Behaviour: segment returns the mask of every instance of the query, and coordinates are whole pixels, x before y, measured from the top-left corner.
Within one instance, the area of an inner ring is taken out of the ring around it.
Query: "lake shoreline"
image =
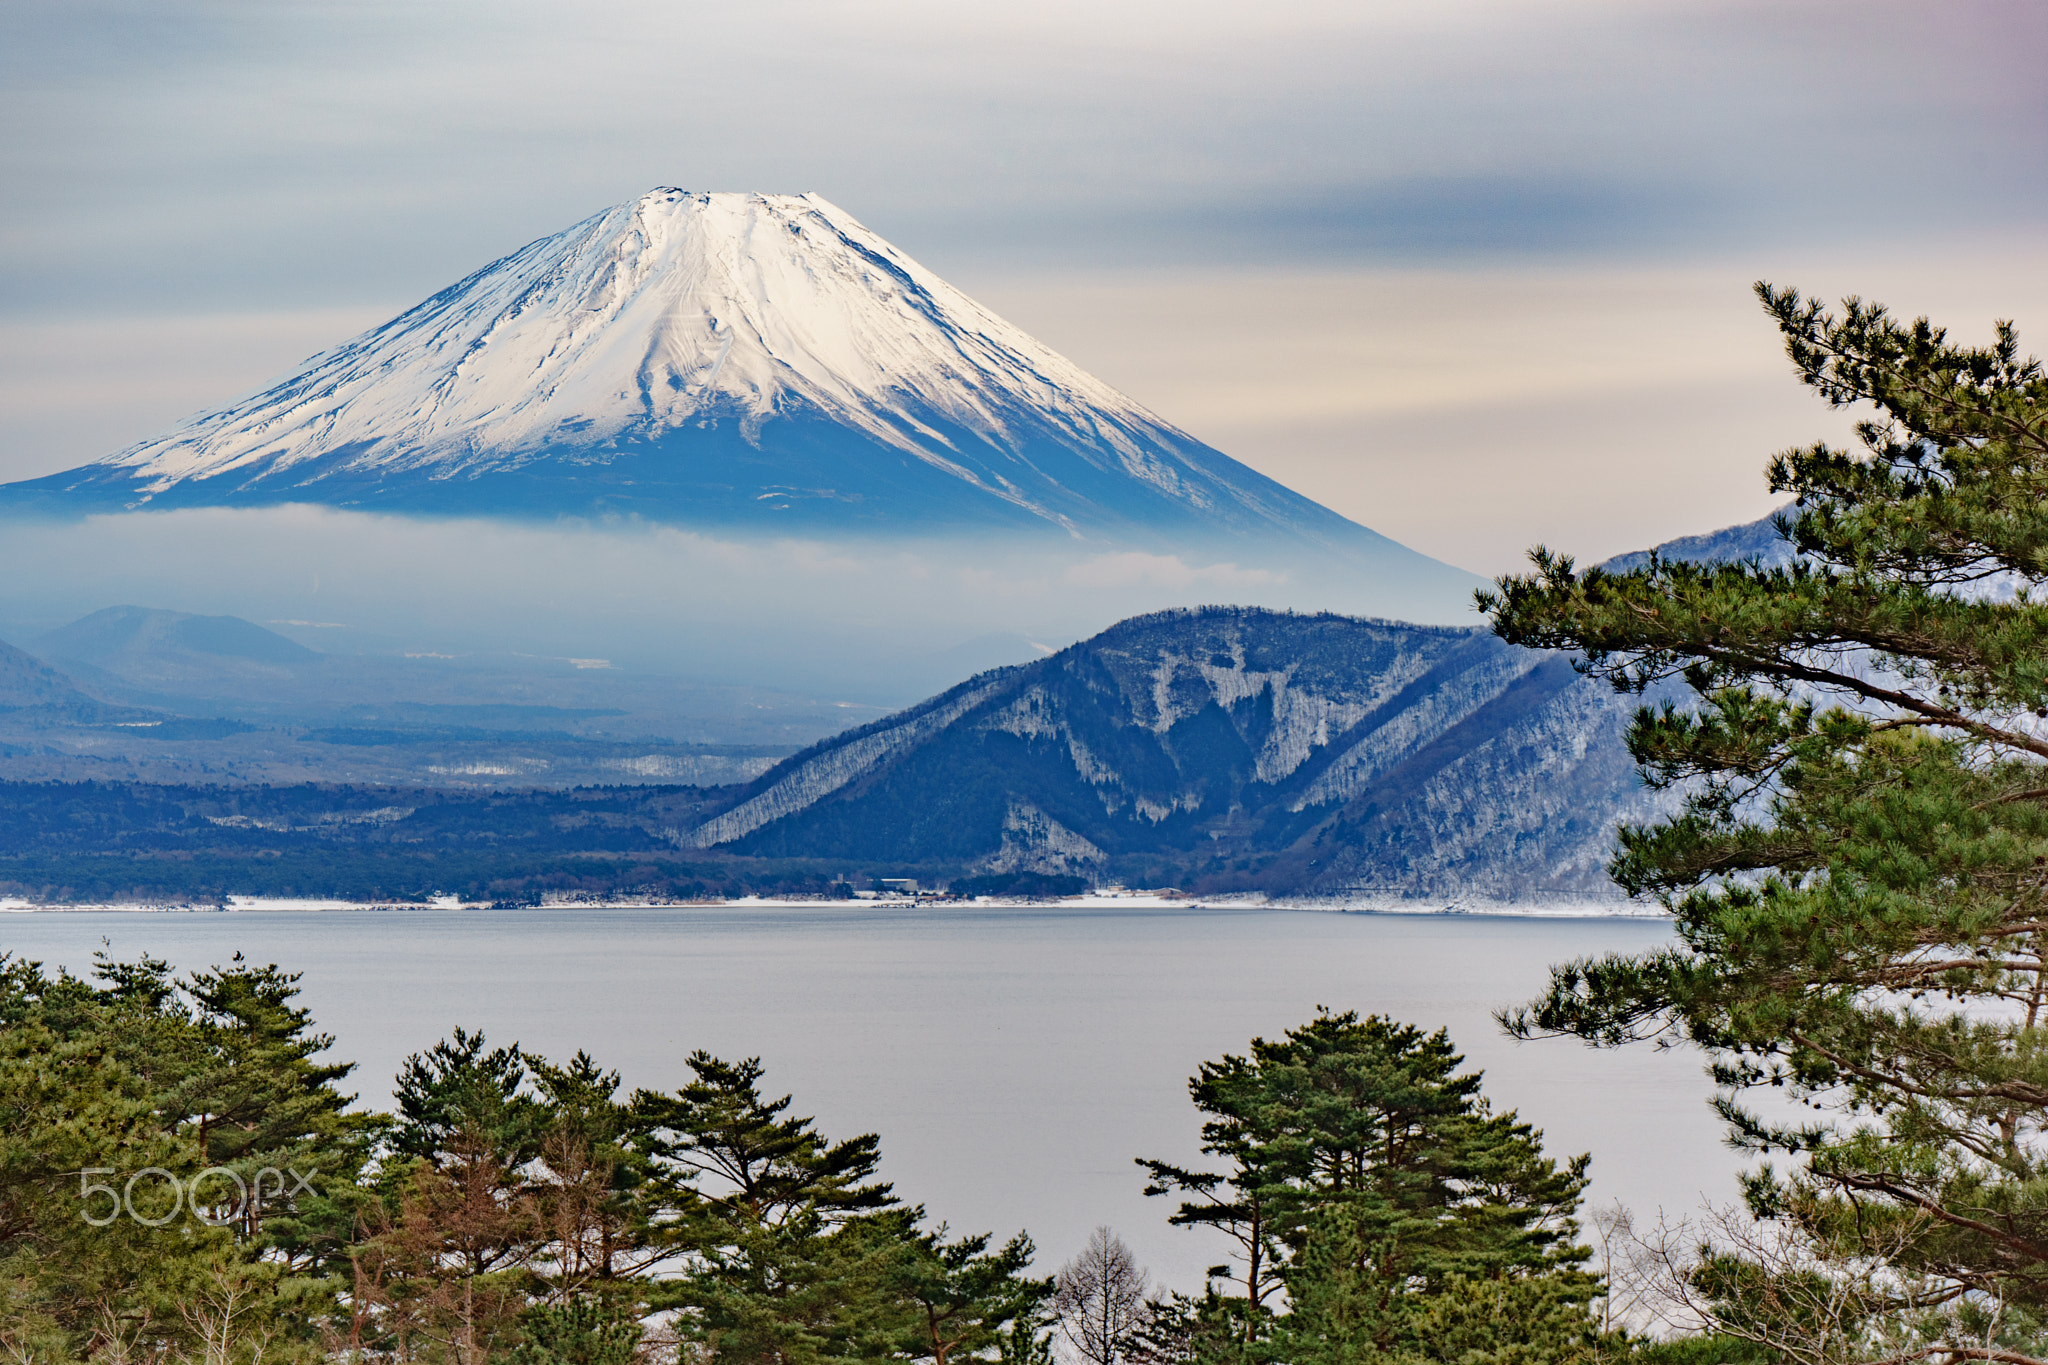
[[[439,897],[426,901],[352,901],[335,898],[228,897],[225,901],[48,903],[0,897],[0,914],[63,914],[102,913],[166,914],[303,913],[397,913],[442,911],[770,909],[871,908],[1041,909],[1108,910],[1138,909],[1303,911],[1374,915],[1562,919],[1669,919],[1661,906],[1627,901],[1498,901],[1473,898],[1269,898],[1264,896],[1182,897],[1143,892],[1113,892],[1054,898],[978,897],[968,901],[893,895],[858,899],[750,897],[694,900],[623,899],[613,900],[552,900],[529,906]]]

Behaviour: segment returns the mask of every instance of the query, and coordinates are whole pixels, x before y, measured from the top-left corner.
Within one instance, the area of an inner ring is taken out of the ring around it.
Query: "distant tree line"
[[[513,906],[553,900],[643,898],[684,901],[757,895],[831,898],[849,873],[862,885],[883,877],[904,877],[963,895],[1060,896],[1087,889],[1087,877],[1034,872],[976,873],[958,863],[752,857],[676,846],[673,832],[723,789],[648,786],[505,792],[316,785],[219,787],[109,782],[0,784],[0,894],[48,903],[219,900],[232,896],[331,898],[363,902],[420,902],[441,894]],[[1139,884],[1166,884],[1169,870],[1135,867]]]

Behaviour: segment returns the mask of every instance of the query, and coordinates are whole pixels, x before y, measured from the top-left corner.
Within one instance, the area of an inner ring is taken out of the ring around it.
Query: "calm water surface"
[[[1387,916],[1266,910],[991,908],[691,907],[217,914],[47,913],[0,915],[0,950],[83,971],[104,937],[117,955],[154,954],[188,969],[243,955],[303,972],[303,999],[355,1073],[365,1103],[382,1106],[399,1062],[461,1025],[555,1058],[584,1048],[634,1086],[671,1088],[684,1082],[689,1050],[763,1058],[769,1083],[835,1138],[875,1130],[897,1190],[960,1230],[1031,1230],[1049,1267],[1071,1254],[1097,1223],[1116,1227],[1164,1282],[1191,1289],[1225,1249],[1211,1234],[1167,1227],[1168,1201],[1142,1198],[1135,1156],[1199,1162],[1186,1081],[1198,1063],[1306,1020],[1320,1003],[1448,1029],[1496,1102],[1540,1126],[1553,1153],[1592,1152],[1593,1201],[1621,1200],[1645,1215],[1733,1198],[1737,1157],[1723,1148],[1697,1056],[1639,1047],[1603,1053],[1563,1040],[1519,1045],[1500,1036],[1488,1013],[1540,990],[1547,964],[1595,952],[1647,950],[1670,937],[1662,922]]]

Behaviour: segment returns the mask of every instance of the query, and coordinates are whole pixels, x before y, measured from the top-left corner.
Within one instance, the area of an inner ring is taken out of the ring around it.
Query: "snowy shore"
[[[1655,904],[1617,900],[1589,901],[1502,901],[1473,898],[1270,898],[1260,894],[1200,897],[1157,891],[1112,889],[1059,898],[1032,899],[990,896],[961,901],[903,895],[878,895],[852,901],[749,896],[733,899],[683,901],[627,899],[597,901],[547,901],[533,909],[597,908],[612,909],[739,908],[786,909],[844,906],[848,908],[909,908],[919,905],[1001,908],[1046,907],[1083,910],[1190,909],[1305,911],[1399,915],[1439,915],[1538,918],[1662,918],[1665,912]],[[0,898],[0,913],[192,913],[486,910],[494,903],[441,895],[426,901],[353,901],[331,898],[292,898],[233,896],[222,902],[167,902],[39,903],[17,898]]]

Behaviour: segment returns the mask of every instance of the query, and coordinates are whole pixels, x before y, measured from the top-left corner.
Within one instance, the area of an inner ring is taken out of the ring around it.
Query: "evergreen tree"
[[[82,1353],[96,1337],[131,1330],[163,1310],[172,1281],[151,1231],[121,1216],[120,1185],[107,1186],[103,1172],[188,1167],[191,1145],[163,1131],[146,1085],[120,1062],[104,1032],[84,1027],[74,1009],[57,1029],[36,1017],[48,983],[36,965],[0,956],[0,1005],[6,1021],[0,1032],[0,1344],[18,1358],[62,1358]]]
[[[790,1097],[767,1101],[760,1093],[761,1064],[756,1057],[732,1065],[699,1050],[687,1058],[695,1079],[674,1094],[638,1093],[634,1104],[654,1155],[677,1170],[669,1195],[676,1215],[668,1234],[691,1255],[687,1269],[668,1289],[688,1309],[687,1326],[701,1346],[726,1361],[794,1365],[849,1353],[853,1342],[888,1328],[881,1281],[896,1249],[869,1224],[897,1203],[888,1185],[875,1180],[879,1139],[872,1133],[831,1144],[815,1131],[813,1119],[789,1115]]]
[[[1018,1327],[1028,1334],[1037,1330],[1040,1306],[1053,1294],[1053,1281],[1026,1275],[1035,1251],[1029,1237],[1021,1233],[992,1251],[990,1233],[949,1239],[945,1224],[930,1232],[917,1231],[921,1209],[868,1220],[873,1233],[893,1243],[881,1274],[880,1288],[896,1320],[880,1343],[891,1358],[947,1365],[1001,1355],[1016,1344],[1009,1334]]]
[[[377,1180],[379,1198],[363,1215],[353,1259],[354,1339],[408,1355],[422,1349],[438,1352],[455,1365],[476,1365],[516,1337],[535,1284],[534,1265],[548,1254],[550,1233],[530,1166],[539,1156],[546,1119],[543,1105],[527,1091],[527,1062],[517,1044],[492,1049],[483,1033],[457,1028],[451,1037],[405,1059],[395,1082],[398,1111]]]
[[[641,1091],[635,1105],[653,1134],[652,1151],[687,1171],[693,1198],[720,1218],[774,1225],[811,1213],[829,1225],[861,1213],[890,1207],[896,1202],[889,1185],[872,1180],[879,1161],[879,1137],[867,1133],[832,1145],[815,1132],[812,1118],[788,1116],[792,1097],[764,1101],[758,1086],[764,1070],[756,1057],[731,1065],[699,1049],[686,1059],[696,1079],[671,1096]]]
[[[1441,1296],[1477,1282],[1542,1281],[1542,1286],[1513,1292],[1569,1306],[1575,1332],[1590,1322],[1584,1307],[1599,1292],[1598,1280],[1578,1269],[1589,1253],[1574,1241],[1587,1158],[1560,1166],[1542,1153],[1541,1136],[1513,1114],[1493,1114],[1443,1032],[1431,1034],[1380,1017],[1320,1011],[1313,1020],[1273,1041],[1254,1039],[1248,1055],[1204,1064],[1189,1088],[1206,1115],[1205,1146],[1233,1161],[1228,1173],[1186,1173],[1148,1162],[1157,1192],[1166,1179],[1198,1196],[1183,1205],[1179,1222],[1198,1223],[1234,1218],[1242,1228],[1254,1207],[1291,1311],[1278,1319],[1248,1293],[1237,1298],[1235,1352],[1316,1362],[1417,1349],[1418,1322],[1442,1309]],[[1213,1325],[1228,1317],[1221,1303],[1182,1306],[1190,1339],[1217,1343]]]
[[[1258,1106],[1240,1102],[1239,1097],[1253,1093],[1257,1086],[1256,1064],[1243,1057],[1228,1056],[1217,1062],[1203,1062],[1189,1084],[1192,1099],[1204,1115],[1201,1151],[1229,1162],[1230,1172],[1198,1172],[1155,1160],[1138,1159],[1150,1177],[1143,1192],[1150,1197],[1178,1192],[1189,1195],[1168,1218],[1172,1225],[1210,1227],[1223,1233],[1237,1244],[1242,1279],[1243,1333],[1248,1340],[1281,1287],[1280,1273],[1284,1251],[1279,1245],[1271,1182],[1263,1178],[1265,1145],[1274,1135],[1261,1126]],[[1211,1278],[1227,1277],[1231,1267],[1221,1266],[1211,1269]]]
[[[295,1004],[298,977],[273,966],[252,967],[238,954],[227,964],[175,980],[167,962],[145,956],[126,963],[96,953],[92,984],[63,974],[39,987],[34,1013],[40,1022],[75,1035],[96,1037],[144,1085],[161,1126],[193,1141],[193,1167],[183,1173],[211,1172],[193,1196],[214,1223],[229,1222],[239,1239],[272,1254],[293,1271],[327,1274],[342,1263],[380,1119],[348,1111],[355,1098],[338,1090],[354,1064],[317,1061],[335,1040],[313,1031],[309,1011]]]
[[[313,1032],[309,1010],[294,1004],[299,977],[272,965],[251,968],[238,953],[228,966],[193,973],[182,989],[194,1005],[189,1027],[200,1061],[172,1091],[173,1102],[184,1111],[178,1122],[192,1131],[203,1166],[230,1173],[205,1187],[219,1217],[233,1215],[238,1235],[280,1253],[289,1267],[323,1271],[345,1265],[345,1253],[364,1195],[359,1187],[380,1121],[372,1116],[348,1112],[355,1098],[337,1089],[355,1065],[316,1061],[334,1042],[331,1035]],[[121,973],[103,964],[100,975],[119,992],[131,990]]]
[[[621,1078],[580,1051],[563,1066],[528,1057],[544,1120],[540,1140],[540,1171],[533,1188],[551,1246],[545,1271],[549,1297],[562,1302],[593,1295],[611,1302],[637,1301],[634,1280],[683,1253],[662,1227],[668,1189],[650,1152],[651,1136],[643,1116],[619,1096]]]
[[[1270,1317],[1264,1312],[1252,1313],[1248,1300],[1219,1293],[1212,1281],[1227,1276],[1229,1267],[1215,1267],[1201,1295],[1172,1291],[1148,1301],[1144,1315],[1126,1347],[1126,1358],[1133,1365],[1249,1365],[1270,1360]]]
[[[229,1065],[207,1045],[163,962],[101,963],[102,987],[0,955],[0,1341],[16,1358],[60,1360],[180,1351],[226,1360],[260,1344],[275,1357],[309,1344],[334,1303],[333,1285],[300,1273],[311,1261],[291,1257],[265,1236],[236,1236],[205,1207],[189,1207],[186,1184],[207,1164],[199,1132],[181,1098]]]
[[[824,1360],[1049,1363],[1048,1281],[1030,1277],[1031,1241],[931,1230],[879,1180],[876,1136],[832,1142],[760,1090],[761,1065],[692,1054],[693,1082],[674,1094],[620,1097],[620,1077],[581,1052],[559,1066],[464,1030],[405,1061],[397,1080],[398,1118],[355,1114],[338,1086],[352,1068],[320,1060],[331,1042],[297,1003],[296,976],[236,960],[180,981],[161,960],[101,961],[91,982],[0,957],[0,1348],[21,1361],[204,1359],[223,1365],[310,1358],[324,1350],[436,1365],[625,1365],[644,1356],[643,1319],[669,1308],[691,1357],[791,1365]],[[268,1189],[259,1177],[270,1165],[322,1183],[318,1191]],[[204,1169],[204,1193],[177,1218],[167,1190]],[[261,1202],[230,1219],[224,1190],[242,1173]]]
[[[396,1081],[397,1121],[389,1143],[398,1155],[439,1162],[460,1148],[465,1151],[486,1150],[501,1167],[517,1168],[538,1156],[546,1119],[541,1103],[526,1091],[527,1063],[517,1043],[489,1050],[485,1034],[457,1027],[449,1038],[404,1061]]]
[[[1565,965],[1541,1000],[1507,1020],[1516,1033],[1562,1032],[1607,1045],[1673,1031],[1710,1050],[1735,1138],[1757,1151],[1798,1152],[1803,1165],[1789,1187],[1764,1172],[1749,1187],[1753,1205],[1831,1239],[1841,1223],[1912,1275],[1934,1276],[1958,1314],[1968,1305],[2048,1312],[2048,1181],[2043,1181],[2048,1065],[2040,1012],[2048,991],[2048,703],[2048,382],[2004,322],[1990,347],[1959,347],[1923,318],[1909,324],[1853,298],[1839,312],[1759,284],[1801,379],[1833,406],[1864,406],[1859,453],[1814,444],[1775,457],[1769,484],[1797,500],[1777,524],[1798,557],[1791,564],[1650,562],[1613,574],[1537,549],[1533,571],[1480,595],[1498,633],[1517,644],[1580,651],[1587,669],[1627,690],[1683,678],[1695,701],[1640,709],[1627,742],[1649,785],[1684,794],[1675,816],[1623,834],[1612,873],[1631,894],[1656,894],[1675,914],[1679,947]],[[1951,1358],[2040,1356],[2040,1343],[2007,1341],[1956,1318],[1929,1337]],[[1776,1086],[1839,1122],[1763,1123],[1741,1102],[1744,1089]]]
[[[525,1339],[510,1353],[510,1365],[635,1365],[643,1335],[640,1325],[630,1312],[593,1300],[577,1300],[558,1306],[539,1305],[528,1310],[521,1319]]]

